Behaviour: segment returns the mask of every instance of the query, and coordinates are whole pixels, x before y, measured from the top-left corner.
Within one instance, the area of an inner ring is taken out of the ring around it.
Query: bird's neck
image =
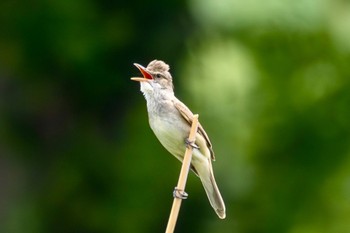
[[[175,98],[173,90],[165,89],[161,89],[156,91],[150,92],[145,92],[144,95],[147,102],[147,106],[148,112],[151,112],[160,113],[164,110],[164,106],[168,103],[167,102],[171,101]]]

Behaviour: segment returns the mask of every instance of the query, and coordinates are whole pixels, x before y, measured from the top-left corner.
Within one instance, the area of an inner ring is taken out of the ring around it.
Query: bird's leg
[[[183,190],[179,189],[176,187],[175,186],[173,193],[173,197],[176,198],[183,199],[183,200],[188,198],[188,194]]]
[[[197,145],[196,145],[194,141],[190,141],[187,137],[185,140],[185,142],[187,147],[191,146],[191,147],[196,149],[200,149],[201,148]]]

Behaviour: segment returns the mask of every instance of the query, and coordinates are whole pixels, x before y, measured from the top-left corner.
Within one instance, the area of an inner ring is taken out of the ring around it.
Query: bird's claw
[[[194,141],[190,141],[187,137],[185,141],[185,142],[188,148],[188,146],[191,146],[192,148],[199,149],[201,148],[197,145],[196,145]]]
[[[188,194],[183,190],[179,189],[176,187],[175,187],[173,192],[173,196],[174,198],[178,198],[184,200],[188,198]]]

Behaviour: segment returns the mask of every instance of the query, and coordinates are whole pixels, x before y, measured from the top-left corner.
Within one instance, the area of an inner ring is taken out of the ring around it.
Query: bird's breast
[[[150,114],[149,119],[150,126],[156,136],[163,146],[172,154],[177,157],[183,156],[185,149],[185,140],[188,136],[189,130],[189,126],[185,124],[184,120],[175,112],[169,112],[166,114]]]

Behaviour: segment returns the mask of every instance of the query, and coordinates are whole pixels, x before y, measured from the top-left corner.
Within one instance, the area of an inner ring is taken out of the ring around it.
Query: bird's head
[[[144,77],[134,77],[130,79],[134,81],[139,81],[141,85],[141,90],[144,94],[149,93],[161,92],[163,90],[169,91],[173,92],[173,86],[172,77],[169,71],[169,65],[168,65],[164,62],[160,60],[153,60],[148,64],[147,68],[146,68],[139,64],[135,63],[134,64],[141,72],[143,76]]]

